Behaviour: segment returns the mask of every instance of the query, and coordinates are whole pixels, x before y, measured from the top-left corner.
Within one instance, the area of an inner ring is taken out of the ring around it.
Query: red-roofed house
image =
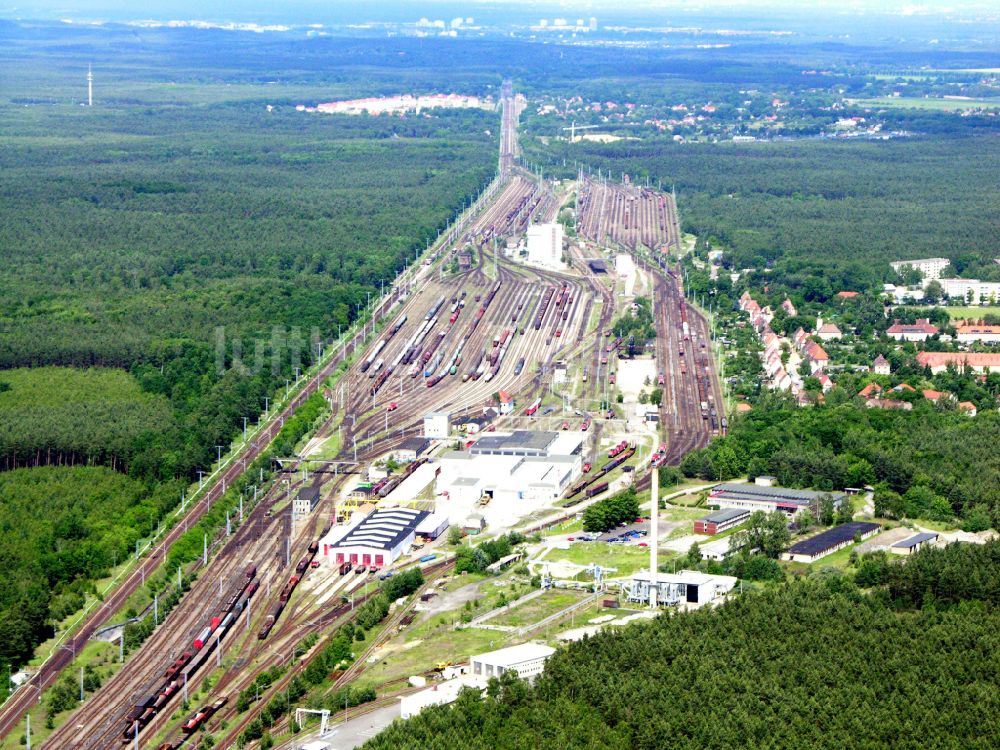
[[[944,392],[928,389],[923,389],[922,394],[926,399],[936,404],[943,398],[952,398],[951,394]]]
[[[862,397],[868,399],[881,394],[882,390],[881,386],[876,383],[870,383],[857,394]]]
[[[836,297],[840,299],[849,299],[856,298],[860,293],[853,291],[841,291],[836,294]]]
[[[974,403],[967,401],[959,402],[958,407],[959,410],[965,412],[969,416],[974,418],[977,414],[977,408]]]
[[[793,341],[796,347],[801,350],[808,340],[808,335],[801,326],[799,327],[793,335]]]
[[[786,298],[782,303],[782,307],[786,312],[790,316],[796,316],[797,312],[791,300]]]
[[[833,383],[826,373],[821,370],[815,374],[821,385],[823,394],[830,391],[833,387]]]
[[[930,323],[928,319],[919,319],[913,324],[905,324],[897,322],[887,329],[887,335],[900,341],[925,341],[928,337],[939,333],[938,329]]]
[[[1000,343],[1000,326],[982,325],[973,325],[967,324],[956,327],[956,340],[960,343],[970,343],[980,341],[987,343]]]
[[[917,356],[917,362],[922,366],[929,367],[932,373],[936,374],[945,371],[950,364],[960,369],[964,368],[974,372],[981,373],[1000,372],[1000,353],[931,352],[919,352]]]
[[[504,415],[512,413],[515,403],[513,396],[504,390],[500,390],[498,394],[500,401],[500,414]]]
[[[825,351],[818,343],[810,341],[806,344],[804,352],[805,359],[809,362],[810,368],[810,372],[814,373],[818,370],[823,369],[829,362],[829,356]]]

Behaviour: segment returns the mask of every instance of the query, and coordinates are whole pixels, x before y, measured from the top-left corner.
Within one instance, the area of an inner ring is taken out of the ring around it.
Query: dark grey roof
[[[418,455],[426,450],[430,443],[428,439],[413,436],[405,439],[400,445],[398,449],[401,450],[412,450]]]
[[[352,529],[338,542],[337,547],[364,546],[389,550],[396,546],[402,540],[413,533],[421,521],[430,514],[426,511],[421,511],[405,508],[388,508],[376,510]]]
[[[867,522],[851,522],[837,526],[808,539],[791,546],[788,553],[794,554],[814,556],[854,538],[855,535],[864,535],[881,529],[880,524]]]
[[[734,519],[740,517],[748,517],[751,511],[744,509],[724,509],[716,511],[699,520],[708,523],[713,523],[720,524]]]
[[[821,496],[827,494],[833,497],[835,501],[846,496],[840,492],[824,492],[768,486],[761,486],[753,484],[719,484],[712,492],[710,496],[737,499],[784,502],[799,505],[808,505],[813,503]]]
[[[925,542],[928,542],[937,539],[939,535],[937,533],[921,532],[907,539],[895,543],[890,546],[896,548],[909,549]]]
[[[482,437],[468,450],[473,455],[493,454],[518,455],[526,456],[531,455],[545,455],[547,449],[558,436],[556,432],[540,431],[517,430],[508,435],[497,435],[493,434]]]
[[[311,504],[315,504],[318,500],[320,495],[319,487],[315,486],[308,486],[310,487],[305,487],[299,490],[297,498],[309,501]]]

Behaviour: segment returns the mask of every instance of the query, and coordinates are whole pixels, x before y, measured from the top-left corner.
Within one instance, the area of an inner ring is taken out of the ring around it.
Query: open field
[[[1000,98],[980,98],[958,99],[929,98],[915,97],[880,97],[882,98],[852,100],[853,104],[863,107],[881,107],[943,111],[958,111],[983,108],[995,108],[1000,109]]]
[[[963,319],[979,319],[986,315],[1000,316],[1000,306],[948,306],[944,308],[952,320]]]
[[[634,545],[616,544],[614,545],[602,542],[573,542],[567,550],[554,550],[545,557],[543,562],[554,563],[564,561],[583,566],[595,563],[608,568],[617,568],[617,572],[609,573],[609,577],[625,577],[648,565],[649,561],[649,549]],[[661,562],[669,558],[669,553],[661,551],[660,558]]]
[[[558,612],[587,597],[587,592],[572,590],[551,589],[533,600],[512,608],[490,619],[489,624],[523,627],[539,621]]]

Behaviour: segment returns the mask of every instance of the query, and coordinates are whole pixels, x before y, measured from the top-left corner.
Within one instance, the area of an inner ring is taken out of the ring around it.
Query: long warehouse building
[[[323,557],[337,564],[349,562],[353,565],[375,566],[380,568],[394,562],[413,544],[418,526],[429,514],[425,511],[399,507],[378,509],[367,515],[355,514],[349,524],[333,528],[320,542],[320,551]]]

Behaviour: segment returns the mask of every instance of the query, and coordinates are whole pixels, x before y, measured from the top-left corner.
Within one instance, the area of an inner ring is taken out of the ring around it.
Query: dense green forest
[[[492,138],[483,134],[497,119],[493,112],[465,112],[393,124],[373,118],[322,117],[293,111],[277,115],[247,103],[240,106],[105,110],[86,117],[76,110],[15,110],[0,129],[3,199],[0,203],[0,240],[8,260],[20,270],[0,279],[0,367],[55,365],[120,367],[131,370],[145,391],[165,397],[173,407],[181,439],[171,440],[171,432],[136,451],[146,455],[129,465],[129,473],[160,477],[189,476],[215,458],[215,444],[227,444],[242,417],[262,412],[264,397],[315,356],[316,340],[331,340],[386,281],[487,181],[494,167]],[[74,445],[45,443],[54,453],[72,452]],[[50,436],[32,435],[25,445],[44,444]]]
[[[1000,567],[1000,545],[992,543],[979,551],[961,547],[922,551],[905,565],[891,564],[891,581],[870,594],[860,591],[851,579],[835,572],[737,597],[723,605],[606,631],[558,650],[532,688],[507,674],[492,682],[484,699],[467,690],[452,707],[430,707],[406,722],[399,721],[363,746],[368,750],[411,748],[603,748],[805,748],[993,748],[1000,742],[1000,694],[995,690],[1000,616],[995,609],[996,592],[987,585],[952,585],[962,577],[995,583]],[[941,589],[953,592],[947,599],[923,594]]]
[[[86,464],[106,464],[116,469],[127,470],[135,453],[151,442],[178,442],[178,426],[168,400],[163,396],[145,392],[134,378],[122,370],[106,369],[78,369],[63,367],[40,367],[0,370],[0,456],[0,469],[49,464],[67,465]]]
[[[686,475],[716,480],[765,474],[776,476],[781,486],[810,487],[826,490],[876,485],[875,505],[879,515],[949,521],[958,516],[966,529],[976,531],[996,526],[1000,520],[1000,415],[994,410],[972,419],[958,412],[935,409],[929,401],[918,402],[912,411],[869,409],[854,401],[803,409],[780,397],[771,397],[747,414],[733,419],[729,434],[684,457],[681,467]]]
[[[91,581],[134,552],[136,541],[148,537],[178,498],[182,485],[176,482],[142,483],[105,467],[61,467],[52,466],[0,472],[0,523],[5,541],[0,546],[0,662],[18,663],[27,658],[50,622],[59,621],[82,606],[85,594],[92,589]]]
[[[923,136],[883,142],[833,142],[812,140],[749,144],[674,144],[661,141],[626,141],[610,144],[526,144],[527,157],[562,174],[564,161],[571,172],[575,161],[618,177],[624,172],[636,179],[676,187],[683,230],[700,235],[728,251],[724,263],[734,269],[774,267],[769,277],[808,292],[807,297],[825,300],[842,290],[864,290],[895,278],[887,262],[901,258],[973,256],[965,264],[989,267],[996,254],[996,228],[1000,220],[995,175],[1000,168],[1000,134],[968,134],[961,136]]]
[[[0,662],[22,663],[55,622],[82,605],[82,593],[178,502],[183,488],[251,420],[316,356],[317,342],[330,342],[398,272],[494,176],[499,114],[492,111],[442,111],[410,118],[327,116],[297,111],[289,104],[405,90],[414,79],[391,69],[340,70],[314,87],[273,87],[259,79],[300,63],[290,46],[281,57],[229,34],[113,33],[121,43],[113,55],[102,32],[16,27],[0,22],[0,51],[5,83],[0,100],[0,241],[8,273],[0,275],[0,469],[4,469],[0,508],[9,540],[0,600]],[[98,72],[94,108],[77,107],[79,90],[66,84],[79,74],[80,59],[92,60]],[[201,530],[195,543],[186,539],[171,554],[180,561],[201,550]],[[52,512],[19,525],[31,502]],[[321,400],[302,419],[310,427]],[[190,42],[190,56],[170,46]]]

